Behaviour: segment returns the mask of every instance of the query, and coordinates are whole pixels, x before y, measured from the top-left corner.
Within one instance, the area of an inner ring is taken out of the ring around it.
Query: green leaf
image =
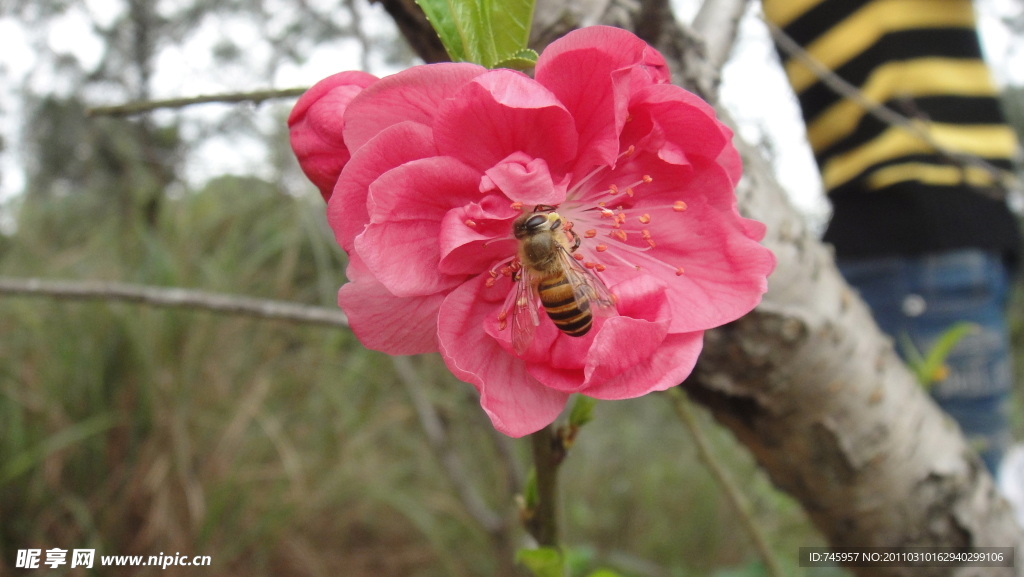
[[[466,61],[478,63],[489,68],[504,67],[522,69],[531,68],[536,61],[536,52],[526,49],[532,22],[535,0],[416,0],[434,28],[453,61]]]
[[[536,66],[536,63],[539,56],[536,52],[531,49],[524,49],[517,52],[511,57],[500,61],[495,64],[492,68],[509,68],[519,70],[527,70]]]
[[[534,9],[535,0],[478,0],[483,4],[489,5],[488,12],[495,53],[494,63],[519,57],[524,58],[520,53],[524,51],[528,44]],[[529,49],[533,56],[532,62],[536,63],[536,53]]]
[[[580,395],[577,396],[569,415],[568,420],[570,426],[581,427],[593,420],[593,413],[597,400],[592,398]]]
[[[968,335],[976,333],[981,329],[976,323],[962,321],[954,324],[940,335],[926,356],[924,363],[924,368],[927,374],[933,377],[939,373],[944,364],[946,359],[958,343]]]
[[[516,562],[521,564],[527,567],[535,577],[563,577],[564,573],[562,555],[557,549],[549,547],[543,547],[534,549],[520,549],[516,554]]]
[[[622,577],[618,573],[605,569],[601,569],[592,573],[587,577]]]
[[[416,0],[445,47],[452,61],[474,61],[468,53],[469,46],[475,44],[474,32],[472,23],[475,19],[471,12],[475,7],[474,3],[463,0]]]
[[[907,364],[911,368],[921,385],[927,387],[936,382],[944,379],[946,370],[945,360],[960,341],[967,336],[977,332],[980,328],[976,323],[961,321],[954,324],[940,335],[926,355],[921,354],[906,334],[901,335],[900,342],[907,360]]]

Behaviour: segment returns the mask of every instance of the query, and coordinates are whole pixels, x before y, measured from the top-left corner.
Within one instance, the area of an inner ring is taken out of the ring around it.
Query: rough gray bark
[[[737,191],[742,212],[768,225],[765,243],[779,259],[762,306],[739,321],[707,333],[705,351],[686,388],[748,447],[776,485],[798,499],[833,546],[1022,546],[1024,537],[977,455],[969,448],[955,424],[936,407],[895,354],[890,340],[879,331],[865,305],[840,277],[829,249],[817,240],[781,190],[770,168],[756,149],[736,139],[745,163],[745,178]],[[743,0],[713,0],[695,24],[704,27],[693,32],[669,18],[665,0],[586,0],[540,0],[536,11],[534,43],[536,50],[570,29],[599,21],[638,31],[672,63],[678,82],[714,103],[718,69],[728,53]],[[854,568],[862,576],[1024,575],[1024,570],[1000,569],[895,568]]]

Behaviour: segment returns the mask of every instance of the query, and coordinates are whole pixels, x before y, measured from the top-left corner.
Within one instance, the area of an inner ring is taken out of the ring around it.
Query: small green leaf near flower
[[[500,67],[522,69],[531,68],[536,61],[537,53],[527,49],[534,8],[534,0],[417,0],[445,47],[453,61],[475,62],[489,68]]]

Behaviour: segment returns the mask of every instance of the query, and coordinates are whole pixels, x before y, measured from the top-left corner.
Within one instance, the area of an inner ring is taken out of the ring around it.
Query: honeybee
[[[540,322],[537,311],[539,303],[558,329],[567,335],[577,337],[585,335],[592,328],[594,315],[606,316],[614,312],[616,298],[599,278],[580,265],[572,255],[580,245],[580,237],[563,225],[562,219],[551,206],[538,205],[532,213],[524,213],[513,222],[513,235],[519,242],[518,257],[521,268],[515,272],[516,293],[511,312],[512,340],[515,351],[522,355],[529,347],[536,327]]]

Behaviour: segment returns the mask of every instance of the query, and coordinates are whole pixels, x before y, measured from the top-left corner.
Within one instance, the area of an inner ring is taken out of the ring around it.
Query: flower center
[[[657,250],[658,242],[649,225],[657,219],[665,219],[688,211],[687,203],[680,199],[665,205],[663,201],[645,201],[645,186],[655,182],[649,174],[628,177],[633,181],[602,185],[602,190],[595,190],[598,181],[607,182],[611,166],[602,166],[595,169],[577,182],[567,193],[565,202],[557,207],[532,207],[520,202],[512,202],[511,207],[517,210],[557,211],[561,218],[561,232],[567,236],[571,245],[578,237],[581,242],[571,256],[594,273],[603,273],[611,267],[629,267],[637,271],[654,268],[666,269],[681,277],[685,272],[683,267],[665,260],[669,253]],[[491,267],[486,285],[490,288],[501,275],[515,279],[522,266],[517,255],[511,255]],[[633,162],[637,150],[630,145],[617,159],[616,168],[622,168]],[[638,171],[623,170],[632,174]]]

